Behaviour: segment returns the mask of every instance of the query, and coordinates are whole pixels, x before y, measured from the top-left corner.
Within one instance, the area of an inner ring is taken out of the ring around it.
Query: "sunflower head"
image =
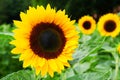
[[[23,66],[24,68],[28,66],[34,67],[37,75],[38,75],[40,72],[43,77],[46,73],[49,73],[52,77],[54,74],[54,72],[61,72],[61,70],[64,70],[64,66],[70,67],[69,66],[68,60],[72,60],[72,54],[77,46],[78,44],[78,39],[79,37],[75,29],[74,24],[75,21],[71,21],[65,13],[65,11],[62,11],[60,10],[56,12],[54,8],[53,10],[50,6],[51,5],[47,5],[46,9],[42,6],[37,6],[37,8],[30,7],[28,11],[27,9],[27,13],[23,13],[23,12],[20,13],[21,21],[16,21],[15,19],[14,24],[18,27],[12,32],[14,32],[14,36],[15,40],[11,41],[10,43],[14,45],[15,45],[15,47],[12,51],[13,54],[20,54],[20,56],[19,60],[22,60],[23,62]]]
[[[114,37],[118,35],[120,30],[120,23],[119,18],[117,14],[107,13],[109,14],[104,15],[99,19],[98,24],[98,30],[102,36],[110,36]]]
[[[96,28],[96,23],[94,19],[90,16],[83,16],[83,17],[79,19],[78,23],[79,27],[82,32],[82,33],[87,34],[92,34]]]

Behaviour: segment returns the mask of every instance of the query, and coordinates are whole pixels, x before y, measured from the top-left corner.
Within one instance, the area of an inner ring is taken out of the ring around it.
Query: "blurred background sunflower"
[[[115,37],[119,34],[120,30],[120,25],[119,16],[116,14],[109,13],[104,15],[99,19],[98,24],[98,30],[102,36],[110,36]]]
[[[83,16],[83,17],[79,19],[78,23],[80,30],[83,34],[91,34],[95,31],[96,27],[96,21],[92,18],[94,17],[88,16]]]

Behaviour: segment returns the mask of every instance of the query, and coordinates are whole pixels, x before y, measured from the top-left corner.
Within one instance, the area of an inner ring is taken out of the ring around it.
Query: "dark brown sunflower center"
[[[41,57],[48,59],[51,59],[56,58],[60,55],[64,48],[66,41],[66,39],[62,30],[59,26],[54,24],[55,23],[41,23],[37,25],[32,29],[32,31],[30,37],[30,46],[34,53]]]
[[[61,42],[63,41],[61,41],[59,33],[55,30],[53,29],[48,29],[44,30],[44,31],[40,33],[39,38],[39,45],[43,47],[41,48],[46,52],[53,52],[59,49],[61,45]]]
[[[104,27],[105,31],[109,32],[113,32],[114,31],[116,27],[116,23],[114,21],[110,20],[106,22],[105,21]]]
[[[83,27],[86,29],[90,29],[91,27],[91,23],[89,21],[85,21],[83,24]]]

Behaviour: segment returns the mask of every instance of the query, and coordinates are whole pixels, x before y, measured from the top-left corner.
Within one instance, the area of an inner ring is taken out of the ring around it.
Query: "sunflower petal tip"
[[[22,21],[14,20],[13,21],[13,22],[16,26],[20,24],[21,22]]]
[[[26,14],[24,12],[20,12],[20,16],[22,20],[23,16],[24,18]]]
[[[71,23],[74,24],[75,24],[76,20],[72,20]]]
[[[49,75],[53,78],[54,77],[54,73],[49,73]]]
[[[53,78],[54,75],[49,75]]]
[[[41,6],[37,5],[37,9]]]
[[[24,12],[20,12],[20,16],[22,14],[26,14]]]
[[[19,20],[13,20],[14,23],[18,21]]]
[[[25,64],[23,64],[23,68],[26,68],[28,66]]]
[[[12,53],[14,54],[14,51],[12,49],[11,52]]]
[[[47,9],[51,9],[51,7],[49,3],[46,8]]]
[[[40,70],[36,70],[35,72],[37,76],[40,74]]]
[[[42,73],[41,72],[41,76],[43,77],[47,74]]]
[[[10,41],[9,44],[14,44],[14,40],[12,41]]]
[[[66,12],[64,8],[63,12],[65,15]]]
[[[19,57],[19,61],[22,61],[21,57],[20,59]]]
[[[12,48],[11,53],[15,53],[14,48],[13,50]]]
[[[32,9],[34,7],[29,6],[29,9]]]

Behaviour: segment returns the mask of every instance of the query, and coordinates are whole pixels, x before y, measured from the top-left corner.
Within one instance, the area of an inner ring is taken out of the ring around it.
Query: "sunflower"
[[[117,46],[117,50],[120,54],[120,44],[118,45]]]
[[[79,19],[78,23],[79,27],[82,32],[82,33],[87,34],[92,34],[96,28],[96,23],[94,19],[90,16],[83,16],[83,17]]]
[[[98,24],[98,30],[102,36],[110,36],[114,37],[118,35],[120,31],[120,23],[119,18],[117,14],[107,13],[109,14],[104,15],[99,19]]]
[[[49,75],[53,77],[55,72],[61,73],[62,70],[64,70],[64,66],[69,67],[70,67],[68,60],[72,60],[72,53],[74,52],[78,45],[78,37],[79,39],[78,33],[75,29],[74,24],[75,21],[71,21],[69,17],[66,15],[64,10],[62,11],[60,10],[56,12],[54,8],[53,10],[48,3],[46,9],[42,6],[37,6],[37,8],[31,7],[30,6],[26,13],[20,12],[21,21],[14,20],[14,24],[18,27],[12,32],[14,32],[14,36],[15,40],[11,41],[10,43],[14,45],[15,45],[15,47],[11,52],[14,54],[20,54],[20,56],[19,60],[22,61],[23,61],[23,67],[25,68],[29,66],[34,67],[37,75],[40,73],[43,77],[44,76],[48,73]]]

